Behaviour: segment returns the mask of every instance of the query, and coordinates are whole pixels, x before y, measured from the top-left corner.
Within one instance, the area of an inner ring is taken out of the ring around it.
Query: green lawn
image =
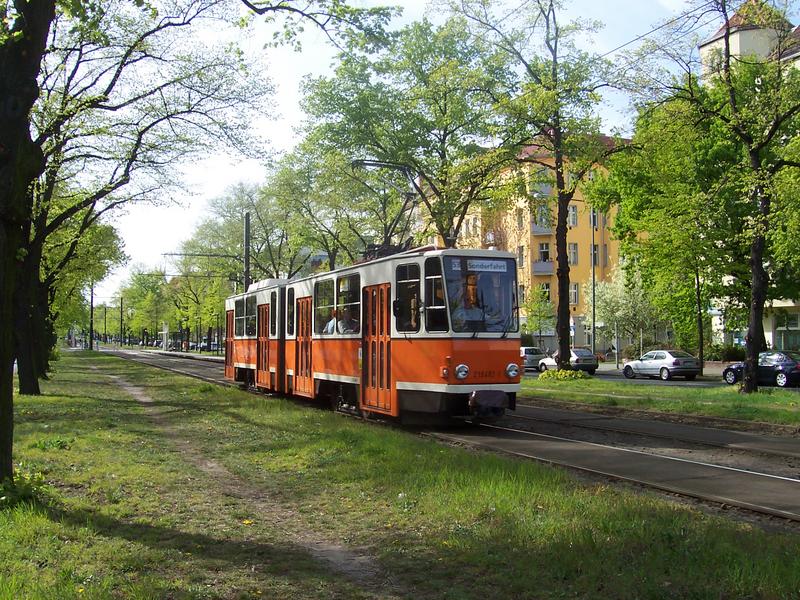
[[[23,470],[42,472],[50,486],[43,502],[0,512],[0,598],[374,598],[783,598],[797,596],[800,589],[800,536],[762,532],[745,524],[720,519],[650,496],[600,484],[585,484],[564,471],[529,462],[438,445],[406,431],[376,426],[285,400],[250,395],[96,354],[66,352],[42,397],[17,397],[16,458]],[[309,552],[309,541],[343,546],[373,557],[391,582],[388,587],[348,579]],[[142,388],[154,403],[144,408],[107,376],[117,375]]]
[[[591,377],[586,379],[569,381],[541,381],[537,378],[523,378],[520,398],[535,398],[582,403],[590,405],[619,407],[756,421],[775,424],[800,425],[800,392],[770,387],[760,387],[759,392],[749,395],[740,393],[738,385],[730,386],[700,387],[668,386],[656,381],[645,384],[636,384]]]

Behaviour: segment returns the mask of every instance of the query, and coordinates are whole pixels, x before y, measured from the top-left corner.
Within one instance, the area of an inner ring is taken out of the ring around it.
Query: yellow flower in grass
[[[249,519],[244,519],[241,523],[244,525],[248,526],[253,524],[254,522],[253,520]]]

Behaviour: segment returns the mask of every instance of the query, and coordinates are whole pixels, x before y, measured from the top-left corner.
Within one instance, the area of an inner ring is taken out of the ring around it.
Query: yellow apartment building
[[[477,211],[469,213],[460,231],[458,247],[491,247],[515,253],[517,257],[520,304],[525,302],[533,289],[543,290],[553,304],[557,306],[556,248],[555,225],[557,207],[555,191],[550,185],[542,183],[528,183],[526,195],[515,198],[503,211],[493,216]],[[570,269],[569,303],[572,317],[571,328],[573,346],[591,346],[590,293],[594,261],[594,282],[610,280],[612,272],[619,262],[619,243],[611,237],[612,214],[599,213],[588,207],[579,188],[568,208],[568,223],[567,246]],[[543,331],[542,344],[546,349],[555,350],[557,346],[555,331]],[[536,177],[526,177],[527,181],[546,180],[548,176],[539,165],[527,164],[522,167],[536,173]],[[603,352],[611,341],[597,339],[595,345],[596,351]],[[524,325],[527,317],[521,307],[521,319]]]

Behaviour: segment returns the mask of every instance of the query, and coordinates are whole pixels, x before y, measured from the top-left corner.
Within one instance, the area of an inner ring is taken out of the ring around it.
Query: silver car
[[[547,357],[547,354],[538,347],[523,347],[520,348],[520,354],[521,362],[524,366],[525,369],[534,369],[539,370],[539,362],[543,359]]]
[[[688,380],[694,380],[700,371],[700,364],[698,359],[684,351],[676,350],[653,350],[645,354],[637,360],[630,361],[623,367],[623,375],[627,378],[634,378],[638,375],[650,377],[658,377],[663,380],[669,380],[675,375],[684,377]]]
[[[585,370],[589,375],[594,375],[598,367],[598,358],[587,348],[576,347],[570,349],[570,364],[573,370]],[[548,369],[557,369],[558,355],[557,352],[551,357],[547,357],[539,361],[539,371],[545,371]]]

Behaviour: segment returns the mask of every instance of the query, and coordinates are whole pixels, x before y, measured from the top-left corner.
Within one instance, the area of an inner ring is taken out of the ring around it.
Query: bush
[[[712,345],[709,349],[704,358],[708,360],[728,362],[741,361],[745,359],[745,348],[740,346],[726,345],[727,346],[717,345]]]
[[[550,380],[559,381],[566,381],[584,379],[588,379],[589,377],[583,370],[568,370],[560,369],[554,370],[548,369],[540,374],[538,378],[541,381],[546,381]]]
[[[7,479],[0,483],[0,510],[8,509],[23,503],[34,503],[40,500],[44,494],[44,489],[45,483],[43,475],[39,472],[22,471],[18,470],[15,474],[13,481]]]

